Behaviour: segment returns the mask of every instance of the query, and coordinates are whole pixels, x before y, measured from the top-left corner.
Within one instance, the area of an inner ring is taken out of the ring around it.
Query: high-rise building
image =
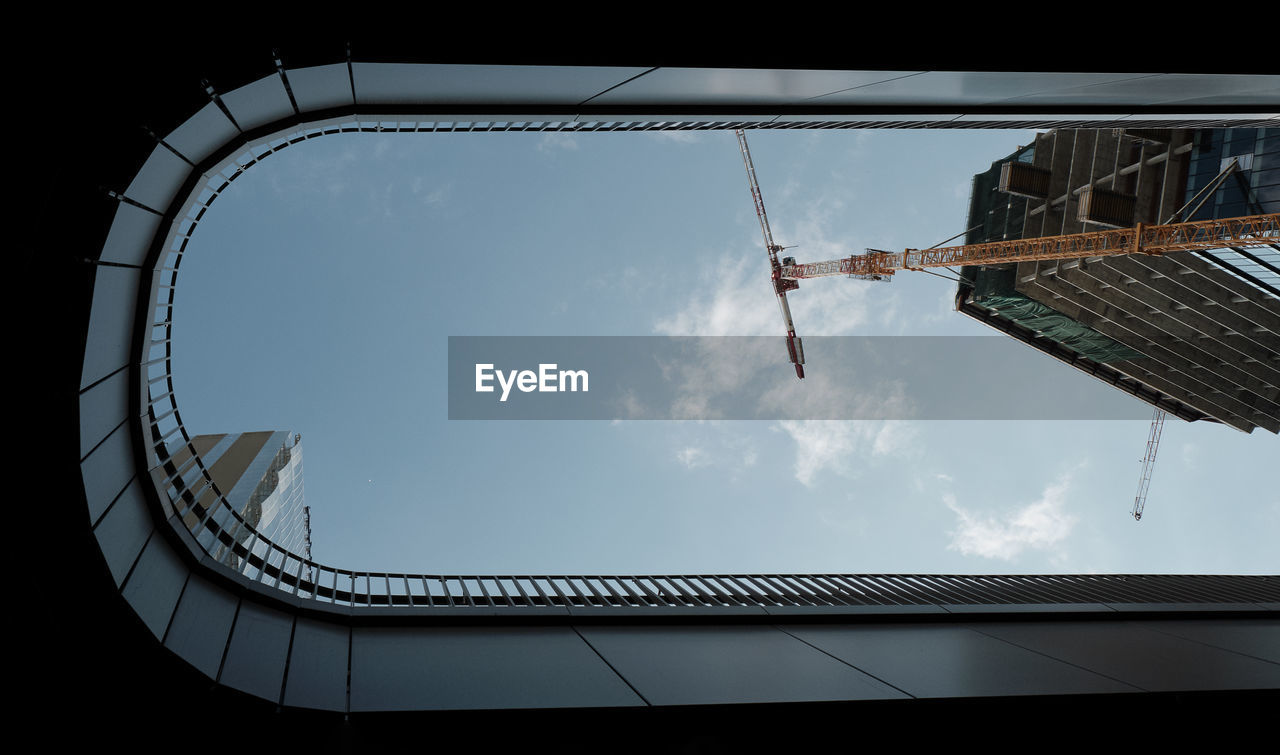
[[[964,267],[957,295],[957,309],[1183,419],[1218,421],[1249,433],[1256,427],[1280,433],[1280,246],[1257,249],[1228,249],[1157,256],[1136,255]],[[1078,233],[1110,228],[1280,212],[1280,128],[1243,129],[1062,129],[1047,131],[974,177],[966,242],[971,243]]]
[[[310,540],[309,512],[304,502],[301,436],[290,431],[262,431],[231,434],[209,434],[192,437],[191,444],[200,456],[217,489],[250,528],[235,528],[234,538],[244,545],[253,531],[283,548],[298,554],[308,553]],[[173,452],[173,462],[181,467],[189,453],[188,447],[184,445]],[[231,549],[224,545],[214,556],[236,566]]]

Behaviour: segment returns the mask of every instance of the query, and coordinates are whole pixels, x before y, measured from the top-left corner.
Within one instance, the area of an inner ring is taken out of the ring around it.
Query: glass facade
[[[1213,181],[1233,157],[1238,159],[1238,168],[1190,220],[1235,217],[1247,215],[1280,212],[1280,128],[1236,129],[1205,129],[1196,132],[1189,168],[1186,195],[1188,201]]]
[[[192,442],[201,452],[202,459],[215,483],[233,509],[245,520],[249,528],[240,528],[233,534],[237,542],[248,545],[254,533],[290,551],[299,554],[309,552],[310,533],[304,493],[301,436],[289,431],[273,431],[194,436]],[[213,553],[219,560],[234,559],[229,548],[222,546],[221,551]],[[239,567],[233,560],[228,565]]]
[[[1280,212],[1280,128],[1197,130],[1189,166],[1185,201],[1189,203],[1211,184],[1234,158],[1238,168],[1197,209],[1194,202],[1188,210],[1188,221]],[[1280,249],[1266,247],[1246,251],[1226,249],[1214,250],[1207,253],[1231,271],[1273,295],[1280,289]]]

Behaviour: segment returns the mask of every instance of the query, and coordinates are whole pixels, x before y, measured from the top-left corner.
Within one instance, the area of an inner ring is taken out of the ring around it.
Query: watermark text
[[[515,370],[505,371],[496,369],[493,363],[475,363],[475,392],[495,392],[494,380],[501,391],[500,402],[506,402],[513,386],[524,392],[553,392],[578,391],[589,392],[588,384],[589,376],[587,370],[558,370],[558,365],[554,363],[540,363],[536,372],[532,370]]]

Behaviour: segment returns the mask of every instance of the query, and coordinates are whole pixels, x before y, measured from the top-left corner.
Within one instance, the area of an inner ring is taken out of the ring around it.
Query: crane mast
[[[782,275],[784,266],[778,255],[784,248],[774,242],[752,160],[749,151],[744,130],[735,130],[743,158],[756,211],[761,227],[771,267],[771,277],[786,331],[786,340],[789,359],[794,366],[798,378],[804,379],[804,357],[801,339],[797,336],[785,292],[799,288],[797,282]],[[794,265],[794,261],[787,257],[786,261]]]

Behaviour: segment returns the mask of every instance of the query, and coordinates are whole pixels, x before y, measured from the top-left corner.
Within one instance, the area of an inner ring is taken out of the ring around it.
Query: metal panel
[[[383,64],[353,63],[352,68],[356,98],[359,104],[406,104],[427,102],[444,105],[463,103],[490,103],[505,106],[518,106],[526,104],[577,105],[644,72],[647,68],[635,67],[616,68],[600,67]]]
[[[237,136],[239,132],[215,103],[211,102],[164,138],[165,143],[183,155],[193,164],[198,164],[216,150]]]
[[[216,678],[236,612],[238,599],[226,591],[193,574],[187,583],[163,644],[210,678]]]
[[[290,87],[299,108],[302,112],[353,104],[349,73],[345,63],[320,66],[286,71]]]
[[[663,113],[655,114],[646,110],[638,110],[646,103],[637,103],[637,111],[621,113],[611,112],[608,116],[590,115],[581,116],[575,119],[583,123],[620,122],[633,124],[627,130],[676,130],[675,126],[680,126],[680,130],[706,130],[712,123],[706,114],[685,114]],[[758,124],[766,124],[778,118],[773,114],[758,114],[740,113],[724,119],[736,125],[751,128]],[[549,116],[543,116],[537,120],[547,121],[553,118]],[[848,120],[849,116],[843,116],[843,120]],[[598,102],[593,100],[591,104]]]
[[[790,626],[783,629],[848,663],[916,697],[949,697],[1138,692],[1136,688],[973,631],[964,626],[916,625],[829,626]]]
[[[1035,91],[1014,99],[1017,104],[1091,104],[1124,106],[1143,105],[1250,105],[1263,106],[1277,102],[1276,92],[1280,90],[1280,76],[1212,74],[1129,74],[1120,79],[1083,86]],[[1047,74],[1029,74],[1039,77]]]
[[[188,576],[189,571],[162,537],[152,537],[148,542],[122,593],[124,597],[157,639],[163,638]]]
[[[163,145],[157,145],[129,186],[123,194],[129,198],[159,212],[164,212],[172,202],[193,167]]]
[[[351,711],[583,707],[607,707],[640,705],[644,702],[568,627],[366,628],[353,628],[351,675]]]
[[[671,626],[617,627],[596,626],[579,628],[583,636],[651,705],[673,705],[907,698],[900,692],[774,628],[761,626],[721,626],[675,627]]]
[[[219,681],[228,686],[273,701],[279,699],[284,676],[294,618],[286,614],[247,601],[242,603],[228,647]]]
[[[350,641],[349,628],[299,617],[296,622],[283,701],[283,705],[345,712],[347,704],[348,653]]]
[[[994,609],[1001,613],[1040,613],[1061,612],[1077,614],[1082,613],[1113,613],[1117,610],[1114,606],[1098,603],[1078,603],[1024,604],[1014,603],[997,605],[985,604],[947,604],[944,610],[948,613],[958,614],[990,612]]]
[[[94,532],[110,571],[117,585],[122,583],[154,528],[152,520],[147,510],[139,481],[135,478],[112,504]]]
[[[139,280],[139,270],[105,266],[100,266],[96,269],[92,305],[81,382],[83,388],[104,377],[128,362]],[[105,437],[105,431],[97,439]]]
[[[959,118],[955,112],[913,113],[909,114],[895,113],[872,113],[786,114],[775,117],[762,116],[758,119],[779,123],[822,124],[803,126],[809,128],[944,128],[947,124]],[[1028,126],[1031,117],[1015,115],[992,115],[981,118],[986,121],[1012,124],[1007,128],[1033,128],[1039,126]],[[734,118],[745,118],[739,115]]]
[[[1064,623],[983,625],[974,627],[986,634],[1149,691],[1183,691],[1280,688],[1280,665],[1150,630],[1135,623]]]
[[[95,523],[128,482],[133,479],[135,466],[129,427],[122,423],[81,464],[82,478],[88,503],[89,521]]]
[[[1226,620],[1190,620],[1186,621],[1154,621],[1143,624],[1148,628],[1223,649],[1280,664],[1280,621],[1268,620],[1234,621]]]
[[[839,71],[660,68],[614,89],[593,100],[591,104],[610,105],[656,104],[693,106],[746,104],[763,105],[792,105],[815,98],[854,97],[861,88],[878,83],[920,75],[919,71]]]
[[[939,107],[975,106],[1018,101],[1030,96],[1039,96],[1029,101],[1039,103],[1061,102],[1079,105],[1090,100],[1066,99],[1067,93],[1082,87],[1090,88],[1133,77],[1132,74],[1098,73],[1042,73],[929,71],[910,76],[902,76],[848,91],[838,92],[815,99],[813,105],[919,105],[923,103]],[[1023,120],[1034,116],[1020,115]]]
[[[124,202],[119,202],[100,259],[106,261],[134,265],[142,265],[161,220],[160,216],[156,214]]]
[[[293,115],[294,111],[283,83],[278,74],[273,74],[221,96],[223,101],[241,129],[248,130]]]

